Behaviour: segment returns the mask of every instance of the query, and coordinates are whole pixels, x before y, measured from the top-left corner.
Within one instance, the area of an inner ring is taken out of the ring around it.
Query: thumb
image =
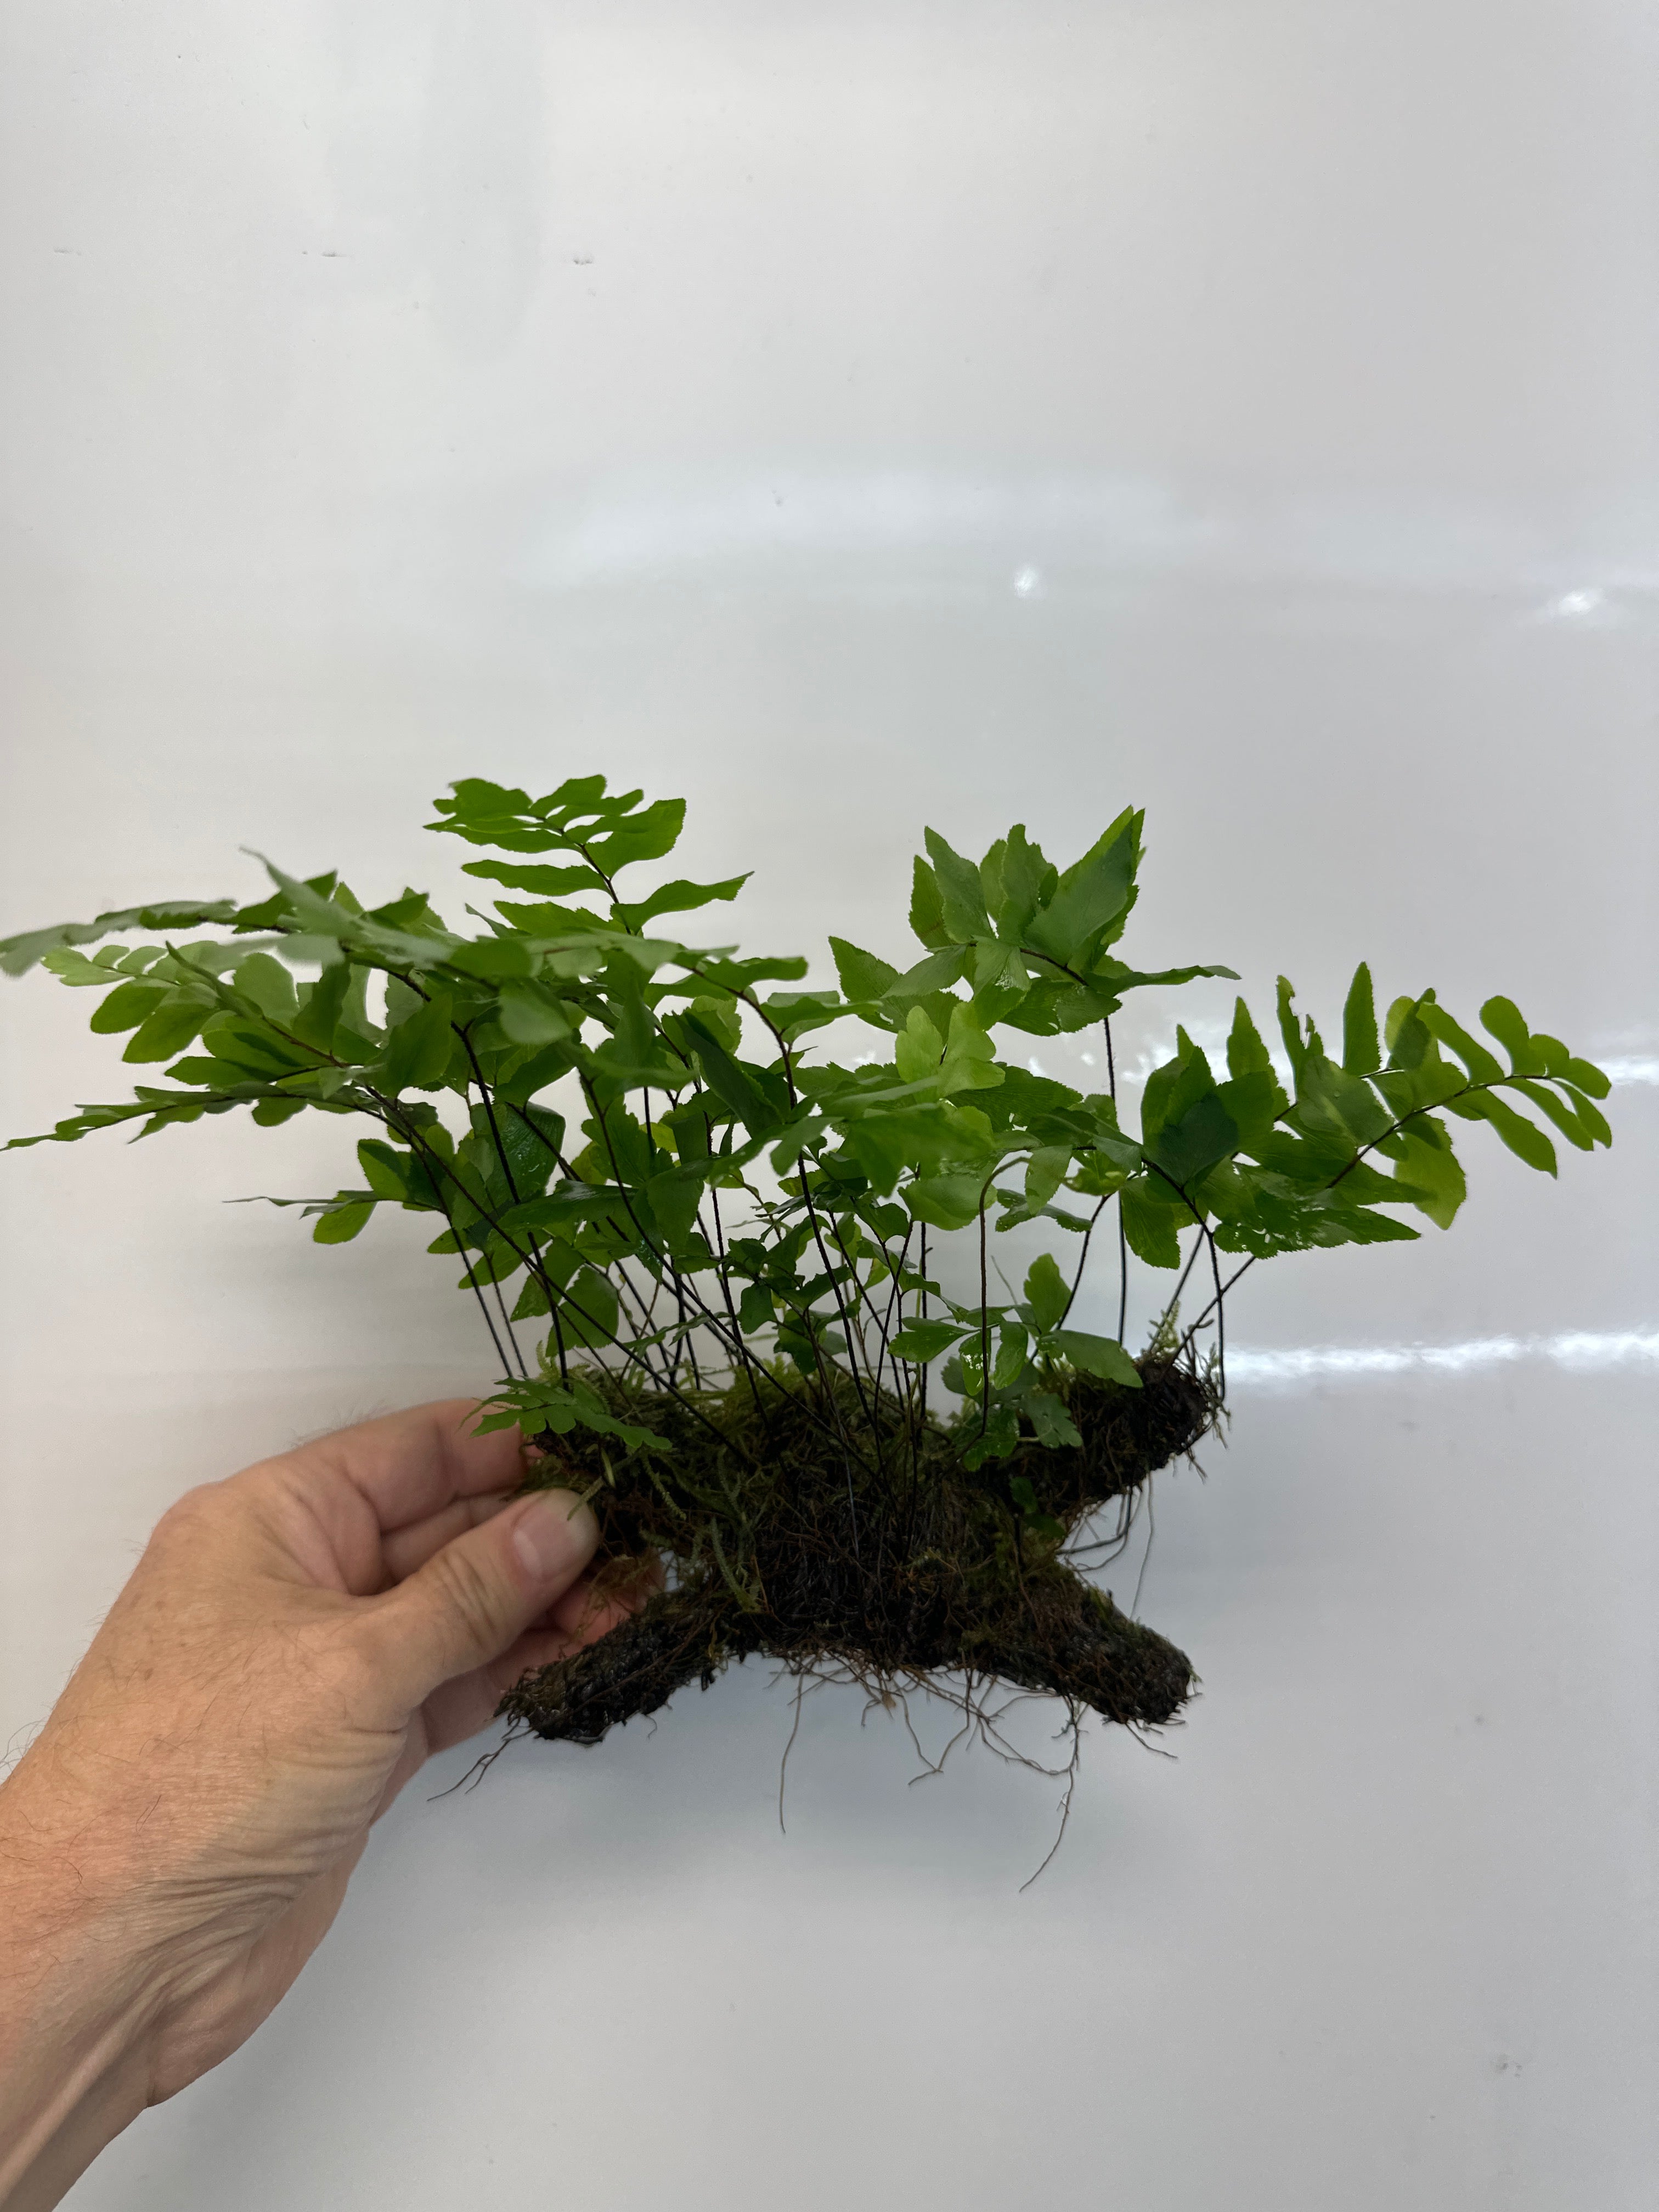
[[[380,1676],[406,1715],[444,1683],[496,1659],[578,1579],[597,1548],[598,1525],[589,1507],[568,1489],[540,1492],[452,1540],[376,1604],[372,1629]]]

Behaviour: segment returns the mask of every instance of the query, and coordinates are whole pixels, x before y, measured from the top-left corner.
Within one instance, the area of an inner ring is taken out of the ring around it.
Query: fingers
[[[493,1517],[506,1507],[508,1498],[495,1493],[456,1499],[437,1512],[383,1536],[380,1547],[384,1586],[402,1582],[454,1538]]]
[[[373,1662],[376,1686],[393,1714],[406,1718],[444,1683],[494,1662],[574,1588],[594,1552],[599,1530],[592,1511],[568,1491],[546,1491],[525,1498],[451,1540],[400,1583],[366,1606],[360,1632]]]
[[[436,1402],[361,1424],[315,1441],[286,1457],[301,1476],[313,1475],[327,1484],[344,1480],[369,1504],[382,1531],[398,1531],[441,1510],[454,1500],[514,1489],[523,1478],[522,1440],[516,1429],[477,1433],[477,1401],[459,1399]]]
[[[433,1513],[381,1534],[382,1586],[404,1579],[453,1537],[495,1516],[510,1501],[507,1494],[471,1493],[459,1496]],[[553,1471],[544,1459],[523,1457],[522,1453],[513,1479],[515,1492],[535,1463],[541,1467],[544,1480]]]

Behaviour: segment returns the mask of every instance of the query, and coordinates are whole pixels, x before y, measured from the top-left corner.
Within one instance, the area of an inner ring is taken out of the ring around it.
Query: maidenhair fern
[[[356,1184],[302,1204],[320,1243],[353,1239],[386,1205],[426,1213],[483,1315],[503,1371],[483,1425],[518,1425],[542,1449],[532,1480],[577,1482],[592,1495],[617,1572],[652,1549],[670,1560],[668,1583],[626,1627],[516,1686],[505,1709],[544,1735],[586,1741],[749,1651],[771,1653],[796,1674],[849,1673],[882,1695],[918,1682],[945,1689],[984,1723],[983,1691],[1000,1681],[1133,1723],[1170,1719],[1192,1684],[1187,1660],[1083,1580],[1077,1567],[1121,1537],[1149,1474],[1197,1442],[1224,1402],[1226,1296],[1249,1267],[1292,1251],[1413,1238],[1412,1213],[1448,1228],[1466,1190],[1452,1124],[1482,1122],[1530,1168],[1556,1172],[1553,1130],[1580,1151],[1608,1143],[1603,1073],[1496,996],[1480,1009],[1486,1044],[1426,991],[1395,998],[1379,1025],[1368,968],[1356,971],[1333,1051],[1281,978],[1275,1012],[1280,1064],[1240,997],[1220,1073],[1183,1030],[1128,1118],[1115,1083],[1087,1095],[1001,1056],[996,1035],[1099,1031],[1113,1071],[1112,1021],[1133,991],[1234,975],[1218,964],[1141,971],[1115,954],[1136,901],[1143,817],[1128,810],[1064,869],[1015,827],[975,865],[929,830],[909,908],[923,956],[906,970],[832,937],[838,988],[805,988],[806,961],[686,946],[663,922],[736,896],[744,882],[635,884],[678,840],[684,803],[611,791],[596,774],[538,797],[472,778],[456,784],[430,827],[483,851],[465,869],[508,893],[471,933],[451,928],[418,891],[368,909],[334,874],[300,881],[270,866],[273,894],[254,903],[155,904],[8,939],[0,963],[101,993],[91,1021],[161,1079],[58,1123],[56,1141],[130,1123],[139,1136],[245,1107],[262,1127],[309,1111],[367,1120]],[[990,1296],[996,1237],[1034,1220],[1051,1232],[1017,1295]],[[1160,1324],[1138,1355],[1124,1342],[1132,1262],[1169,1278]],[[1073,1325],[1088,1271],[1102,1269],[1115,1335]],[[851,1022],[876,1038],[876,1056],[826,1057],[819,1032]]]

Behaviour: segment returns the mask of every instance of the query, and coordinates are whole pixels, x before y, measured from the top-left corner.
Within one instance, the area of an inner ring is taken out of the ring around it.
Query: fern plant
[[[471,932],[452,928],[416,890],[367,909],[334,873],[301,881],[270,866],[273,892],[253,903],[155,904],[7,939],[0,964],[100,993],[91,1025],[162,1074],[121,1103],[84,1106],[48,1133],[58,1142],[130,1124],[138,1137],[243,1108],[266,1127],[308,1111],[367,1121],[355,1185],[300,1204],[322,1244],[351,1240],[386,1206],[423,1212],[487,1326],[502,1373],[483,1425],[517,1425],[534,1446],[529,1482],[580,1486],[599,1512],[607,1572],[628,1576],[652,1553],[668,1562],[665,1584],[623,1628],[514,1687],[503,1711],[544,1736],[587,1741],[752,1651],[797,1676],[853,1676],[877,1696],[936,1688],[991,1731],[999,1687],[1061,1698],[1073,1733],[1084,1711],[1139,1727],[1168,1722],[1194,1685],[1186,1656],[1119,1609],[1084,1571],[1121,1541],[1151,1473],[1196,1445],[1224,1406],[1226,1299],[1247,1268],[1291,1252],[1415,1237],[1411,1212],[1449,1228],[1466,1189],[1451,1124],[1481,1122],[1533,1169],[1556,1172],[1549,1126],[1580,1151],[1608,1143],[1605,1074],[1495,996],[1480,1009],[1484,1043],[1426,991],[1395,998],[1379,1028],[1368,969],[1357,969],[1333,1051],[1280,979],[1275,1019],[1287,1083],[1242,997],[1219,1072],[1183,1030],[1129,1118],[1117,1093],[1111,1023],[1133,991],[1234,975],[1215,963],[1143,971],[1115,954],[1136,901],[1143,817],[1127,810],[1063,869],[1015,826],[975,865],[929,830],[909,909],[922,956],[906,970],[831,938],[838,989],[804,988],[807,962],[684,945],[664,924],[737,896],[744,881],[635,883],[678,842],[684,803],[613,792],[594,774],[538,797],[471,777],[454,785],[429,827],[479,849],[465,870],[507,893]],[[1000,1055],[997,1031],[1037,1036],[1100,1029],[1108,1085],[1087,1095]],[[1067,1257],[1038,1256],[1017,1294],[991,1295],[996,1238],[1034,1221]],[[1137,1354],[1124,1341],[1132,1264],[1168,1278],[1161,1321]],[[1100,1267],[1115,1335],[1074,1324],[1079,1287]],[[837,1060],[820,1033],[852,1023],[876,1048]]]

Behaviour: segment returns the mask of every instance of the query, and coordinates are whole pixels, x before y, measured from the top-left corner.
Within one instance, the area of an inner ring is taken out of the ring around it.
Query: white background
[[[687,873],[757,872],[738,912],[747,943],[818,953],[830,929],[899,952],[908,859],[925,820],[975,852],[1015,817],[1068,857],[1131,798],[1151,810],[1133,957],[1230,960],[1260,1003],[1283,965],[1328,1020],[1359,956],[1388,995],[1432,981],[1465,1014],[1492,989],[1617,1066],[1615,1152],[1539,1179],[1469,1133],[1474,1195],[1452,1237],[1258,1269],[1233,1316],[1245,1346],[1230,1445],[1160,1484],[1142,1613],[1193,1654],[1205,1692],[1163,1757],[1097,1733],[1065,1848],[1036,1887],[1054,1791],[975,1753],[917,1790],[902,1729],[831,1694],[810,1703],[776,1822],[787,1698],[752,1668],[594,1750],[519,1747],[470,1796],[412,1791],[380,1830],[337,1930],[279,2014],[235,2060],[132,2130],[72,2195],[79,2212],[467,2206],[986,2212],[1067,2202],[1178,2212],[1636,2212],[1652,2203],[1656,1641],[1653,850],[1659,494],[1652,11],[1632,0],[661,0],[10,1],[3,25],[7,930],[156,896],[254,892],[248,844],[377,895],[460,878],[419,823],[447,778],[483,772],[541,788],[591,767],[691,799]],[[325,1191],[353,1172],[333,1124],[264,1133],[226,1120],[127,1150],[116,1139],[4,1160],[2,1741],[26,1741],[168,1499],[306,1431],[490,1377],[471,1309],[395,1223],[333,1252],[239,1193]],[[125,1077],[80,996],[37,979],[6,989],[4,1129],[32,1131]],[[1182,1018],[1223,1018],[1220,986],[1188,992]]]

